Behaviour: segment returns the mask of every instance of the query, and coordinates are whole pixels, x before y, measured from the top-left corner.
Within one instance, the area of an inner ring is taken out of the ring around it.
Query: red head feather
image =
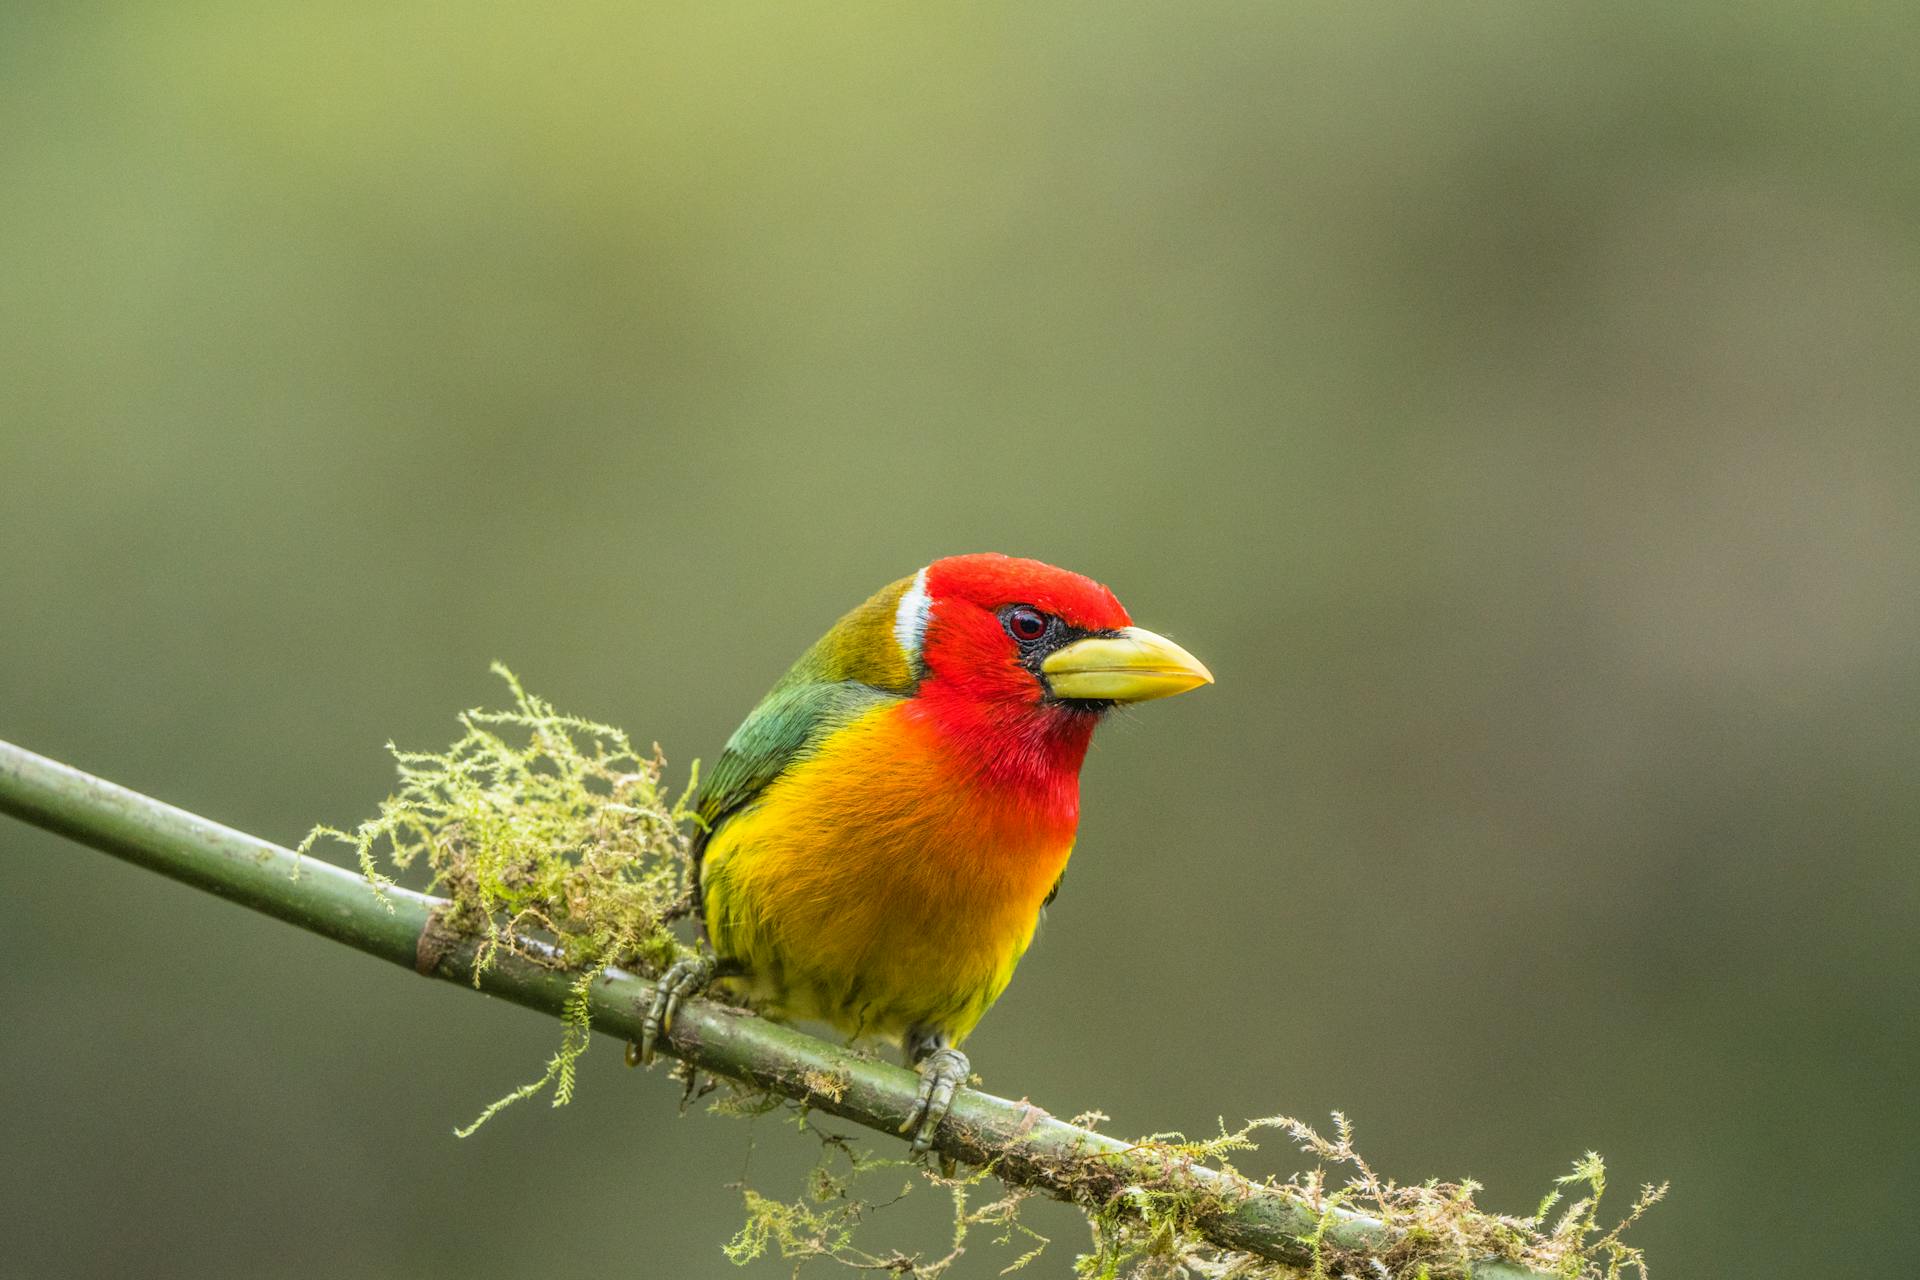
[[[1036,561],[989,553],[948,557],[929,566],[922,581],[928,609],[918,657],[927,674],[916,689],[915,706],[973,764],[986,784],[1015,793],[1070,823],[1077,812],[1077,776],[1098,715],[1087,708],[1050,699],[1039,675],[1022,662],[1020,647],[1003,622],[1009,606],[1028,605],[1079,632],[1103,632],[1130,625],[1130,616],[1111,591],[1088,577]]]

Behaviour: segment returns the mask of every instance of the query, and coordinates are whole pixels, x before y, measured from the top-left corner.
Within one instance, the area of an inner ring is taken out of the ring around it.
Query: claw
[[[922,1081],[915,1107],[899,1131],[904,1134],[912,1133],[911,1150],[916,1156],[930,1149],[939,1126],[946,1118],[951,1108],[957,1087],[967,1080],[971,1071],[969,1059],[957,1049],[943,1046],[933,1050],[919,1065]]]
[[[677,960],[660,978],[655,986],[653,1000],[643,1020],[641,1038],[637,1046],[629,1045],[628,1060],[630,1065],[651,1065],[656,1055],[656,1046],[660,1037],[671,1032],[673,1016],[681,1001],[698,993],[710,983],[715,975],[715,962],[710,956],[698,955]]]

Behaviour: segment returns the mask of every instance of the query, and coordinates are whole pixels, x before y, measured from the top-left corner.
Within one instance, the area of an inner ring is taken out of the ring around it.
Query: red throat
[[[924,683],[909,713],[933,728],[953,764],[975,788],[999,807],[1022,814],[1041,830],[1070,834],[1077,824],[1079,774],[1097,719],[1094,714],[1046,704],[1014,708],[969,697],[966,691],[931,680]]]

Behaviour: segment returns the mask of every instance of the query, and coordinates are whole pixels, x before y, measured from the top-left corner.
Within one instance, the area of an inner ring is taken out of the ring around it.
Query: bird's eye
[[[1008,633],[1021,643],[1031,643],[1040,639],[1046,634],[1048,627],[1047,616],[1030,606],[1020,605],[1009,609],[1004,615],[1003,624]]]

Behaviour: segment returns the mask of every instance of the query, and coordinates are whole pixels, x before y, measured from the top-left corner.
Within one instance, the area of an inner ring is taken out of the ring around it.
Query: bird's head
[[[948,557],[884,588],[840,620],[789,673],[789,680],[860,683],[904,698],[904,711],[953,751],[952,760],[973,767],[983,779],[1070,824],[1077,802],[1077,773],[1100,715],[1117,705],[1164,697],[1212,682],[1206,667],[1175,642],[1136,626],[1112,592],[1090,578],[1036,561],[991,553]]]
[[[1133,625],[1127,612],[1109,588],[1084,576],[1037,561],[994,554],[974,554],[942,558],[921,571],[902,592],[895,608],[895,638],[920,679],[917,692],[922,698],[960,702],[1020,720],[1084,717],[1121,704],[1174,695],[1213,681],[1210,673],[1195,657],[1169,639]]]
[[[1108,588],[1084,576],[1042,563],[993,553],[945,558],[884,589],[844,619],[816,648],[818,668],[908,697],[911,713],[998,783],[1017,787],[1030,784],[1070,794],[1096,722],[1114,705],[1174,695],[1213,680],[1199,660],[1172,641],[1132,624],[1126,610]]]

